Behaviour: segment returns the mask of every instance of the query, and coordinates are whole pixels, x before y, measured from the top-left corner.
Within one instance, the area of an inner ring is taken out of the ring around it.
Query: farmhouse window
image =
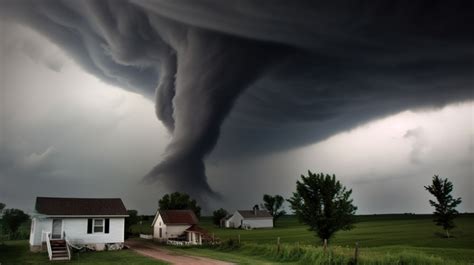
[[[104,231],[104,219],[94,219],[93,228],[94,233],[103,233]]]

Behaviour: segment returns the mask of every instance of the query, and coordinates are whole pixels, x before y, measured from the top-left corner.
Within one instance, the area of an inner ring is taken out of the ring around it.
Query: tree
[[[125,218],[125,235],[127,239],[130,233],[131,235],[131,229],[130,231],[131,226],[138,223],[140,219],[138,216],[138,212],[135,210],[127,210],[127,213],[129,216]]]
[[[273,222],[274,226],[275,226],[277,219],[284,215],[286,213],[282,208],[284,202],[284,198],[282,196],[278,195],[273,196],[266,194],[264,194],[263,199],[264,203],[262,204],[262,208],[266,209],[272,216],[273,218]]]
[[[16,234],[20,225],[28,220],[29,220],[29,216],[22,211],[18,209],[8,209],[3,212],[2,224],[3,223],[5,229],[12,234]]]
[[[190,196],[185,193],[175,192],[171,194],[167,194],[160,199],[159,202],[159,208],[162,210],[173,210],[188,209],[193,211],[199,219],[201,212],[201,207],[198,206],[196,200],[190,198]]]
[[[296,192],[293,193],[293,197],[288,200],[292,209],[300,220],[310,226],[310,231],[315,231],[317,235],[322,241],[325,239],[329,240],[337,230],[348,230],[352,228],[355,221],[354,216],[357,207],[352,204],[350,197],[352,190],[348,190],[333,176],[321,174],[315,174],[308,170],[308,176],[301,175],[301,181],[297,181],[296,186]]]
[[[462,202],[461,198],[454,199],[451,193],[453,189],[453,185],[447,178],[445,179],[439,178],[439,176],[435,175],[432,180],[432,184],[429,186],[424,186],[426,190],[430,193],[436,198],[437,202],[429,200],[431,206],[435,207],[434,218],[434,222],[436,222],[436,225],[442,226],[445,231],[448,238],[450,237],[449,230],[455,228],[454,219],[459,213],[455,208]]]
[[[5,204],[0,202],[0,212],[1,214],[6,205]]]
[[[221,219],[226,217],[228,214],[228,213],[225,209],[221,208],[219,209],[214,211],[213,214],[213,223],[218,226],[220,226],[221,222]]]

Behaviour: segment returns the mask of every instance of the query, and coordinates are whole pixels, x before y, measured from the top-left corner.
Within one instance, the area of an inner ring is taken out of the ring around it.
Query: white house
[[[247,229],[258,228],[273,228],[273,218],[268,211],[264,210],[260,210],[256,208],[252,210],[238,210],[234,212],[234,214],[228,217],[224,220],[225,224],[225,227],[230,228],[243,228]]]
[[[119,249],[123,247],[124,239],[124,231],[125,219],[128,215],[125,207],[121,199],[116,198],[112,199],[98,198],[71,198],[37,197],[36,200],[35,211],[32,215],[31,230],[29,242],[31,251],[39,251],[47,249],[50,259],[70,259],[70,246],[81,247],[86,247],[90,249],[100,250],[109,249]]]
[[[153,238],[158,241],[165,242],[172,244],[201,245],[203,240],[208,238],[207,231],[198,226],[198,219],[192,210],[158,210],[152,224],[153,230]]]

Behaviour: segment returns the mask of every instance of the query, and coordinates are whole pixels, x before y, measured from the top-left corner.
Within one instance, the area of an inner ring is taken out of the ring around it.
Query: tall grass
[[[317,247],[308,245],[288,244],[281,244],[280,246],[269,244],[244,243],[240,244],[234,240],[228,240],[217,246],[212,246],[217,250],[225,252],[230,252],[241,255],[258,257],[267,260],[277,262],[291,262],[299,264],[344,265],[356,264],[354,257],[354,248],[334,246],[329,248],[325,251],[322,247]],[[383,253],[374,251],[369,249],[360,249],[357,264],[364,265],[420,265],[456,265],[461,263],[447,261],[438,257],[430,256],[424,253],[410,250],[394,253],[387,252]]]

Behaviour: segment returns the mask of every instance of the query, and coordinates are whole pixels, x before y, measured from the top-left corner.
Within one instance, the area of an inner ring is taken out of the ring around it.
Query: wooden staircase
[[[51,251],[52,255],[51,256],[51,260],[55,261],[56,260],[68,260],[70,259],[67,247],[66,241],[62,239],[58,240],[51,239],[53,240],[50,241],[51,247]]]

